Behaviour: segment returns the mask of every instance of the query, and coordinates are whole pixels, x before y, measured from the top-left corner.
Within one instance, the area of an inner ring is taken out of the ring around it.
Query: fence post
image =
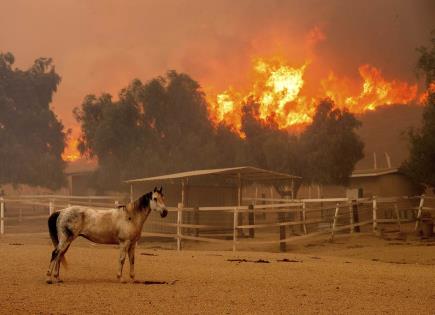
[[[350,232],[352,235],[355,231],[354,222],[354,217],[352,204],[352,200],[348,199],[349,211],[349,216],[351,228],[350,227]]]
[[[199,209],[198,207],[194,207],[194,213],[193,211],[194,219],[194,223],[195,225],[199,225]],[[197,237],[199,236],[199,228],[195,228],[194,231],[194,236]]]
[[[420,201],[418,209],[417,218],[416,217],[415,231],[417,231],[419,229],[422,213],[423,208],[424,204],[424,195],[421,195],[420,197]]]
[[[399,212],[397,203],[395,203],[394,206],[395,213],[396,215],[397,221],[399,232],[401,232],[401,221]]]
[[[303,228],[304,234],[307,234],[306,221],[306,204],[307,203],[303,202],[302,207],[302,214]]]
[[[339,203],[336,204],[335,214],[334,216],[332,229],[331,234],[331,240],[332,242],[334,238],[334,234],[336,226],[339,210]]]
[[[255,224],[254,219],[254,205],[252,204],[251,203],[248,207],[249,210],[248,215],[248,223],[249,225],[253,225]],[[254,238],[255,236],[255,232],[254,228],[250,228],[249,231],[249,236],[250,238]]]
[[[286,238],[286,228],[284,225],[280,225],[282,226],[279,226],[280,236],[280,240],[285,240]],[[281,212],[279,212],[278,215],[279,220],[278,220],[281,224],[281,222],[285,222],[285,213]],[[286,243],[284,242],[280,242],[280,252],[286,252]]]
[[[182,203],[178,203],[177,214],[177,251],[180,251],[181,249],[181,226],[180,226],[182,222],[182,213],[183,205]]]
[[[0,235],[3,235],[4,233],[4,202],[4,198],[2,197],[0,197]]]
[[[373,232],[376,233],[378,228],[377,223],[377,203],[376,196],[373,196],[373,202],[372,200],[373,210]]]
[[[236,252],[237,234],[238,216],[238,209],[236,208],[234,208],[233,221],[233,250],[234,254]]]
[[[50,217],[51,215],[54,211],[54,204],[53,200],[50,200],[49,203],[49,213]]]

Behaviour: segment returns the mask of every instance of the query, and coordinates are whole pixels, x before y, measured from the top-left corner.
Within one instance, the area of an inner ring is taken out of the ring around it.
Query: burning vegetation
[[[339,109],[347,108],[351,113],[362,113],[375,109],[380,106],[421,102],[424,98],[424,93],[418,98],[417,91],[417,85],[397,80],[386,80],[380,69],[367,64],[360,66],[358,70],[360,78],[359,82],[354,81],[347,78],[339,78],[332,72],[324,79],[320,80],[320,89],[317,94],[304,93],[305,80],[304,75],[310,64],[306,63],[298,67],[292,67],[282,59],[266,60],[258,57],[253,63],[253,76],[250,84],[251,88],[247,91],[240,91],[231,87],[224,91],[208,96],[210,117],[217,124],[222,123],[229,127],[243,137],[245,136],[241,130],[241,121],[243,113],[243,107],[253,101],[259,105],[257,119],[262,122],[273,121],[281,129],[292,129],[302,127],[311,122],[320,99],[328,98],[332,100]]]

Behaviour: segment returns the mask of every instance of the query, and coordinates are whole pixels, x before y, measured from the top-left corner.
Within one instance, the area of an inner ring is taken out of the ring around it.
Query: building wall
[[[237,187],[231,186],[225,186],[193,185],[185,185],[185,207],[214,206],[232,206],[237,205]],[[163,191],[165,198],[166,206],[176,207],[180,203],[182,198],[181,183],[172,184],[168,183],[163,184]],[[133,192],[134,198],[137,198],[143,194],[153,190],[155,186],[154,184],[146,183],[139,183],[133,185]]]
[[[363,197],[380,196],[386,197],[393,196],[412,196],[418,194],[418,189],[406,176],[401,174],[396,173],[394,174],[389,174],[377,176],[365,177],[361,177],[351,178],[349,188],[363,188]]]

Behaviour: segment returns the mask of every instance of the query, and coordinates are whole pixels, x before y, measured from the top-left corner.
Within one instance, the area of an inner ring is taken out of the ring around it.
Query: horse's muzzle
[[[168,213],[167,209],[163,209],[163,210],[164,211],[160,212],[160,216],[163,218],[165,218],[166,217]]]

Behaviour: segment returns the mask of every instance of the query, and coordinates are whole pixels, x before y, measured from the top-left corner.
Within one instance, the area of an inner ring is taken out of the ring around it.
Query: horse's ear
[[[163,189],[161,185],[159,192],[161,195],[162,193],[162,189]]]
[[[154,187],[154,192],[158,191],[157,190],[157,186]]]

